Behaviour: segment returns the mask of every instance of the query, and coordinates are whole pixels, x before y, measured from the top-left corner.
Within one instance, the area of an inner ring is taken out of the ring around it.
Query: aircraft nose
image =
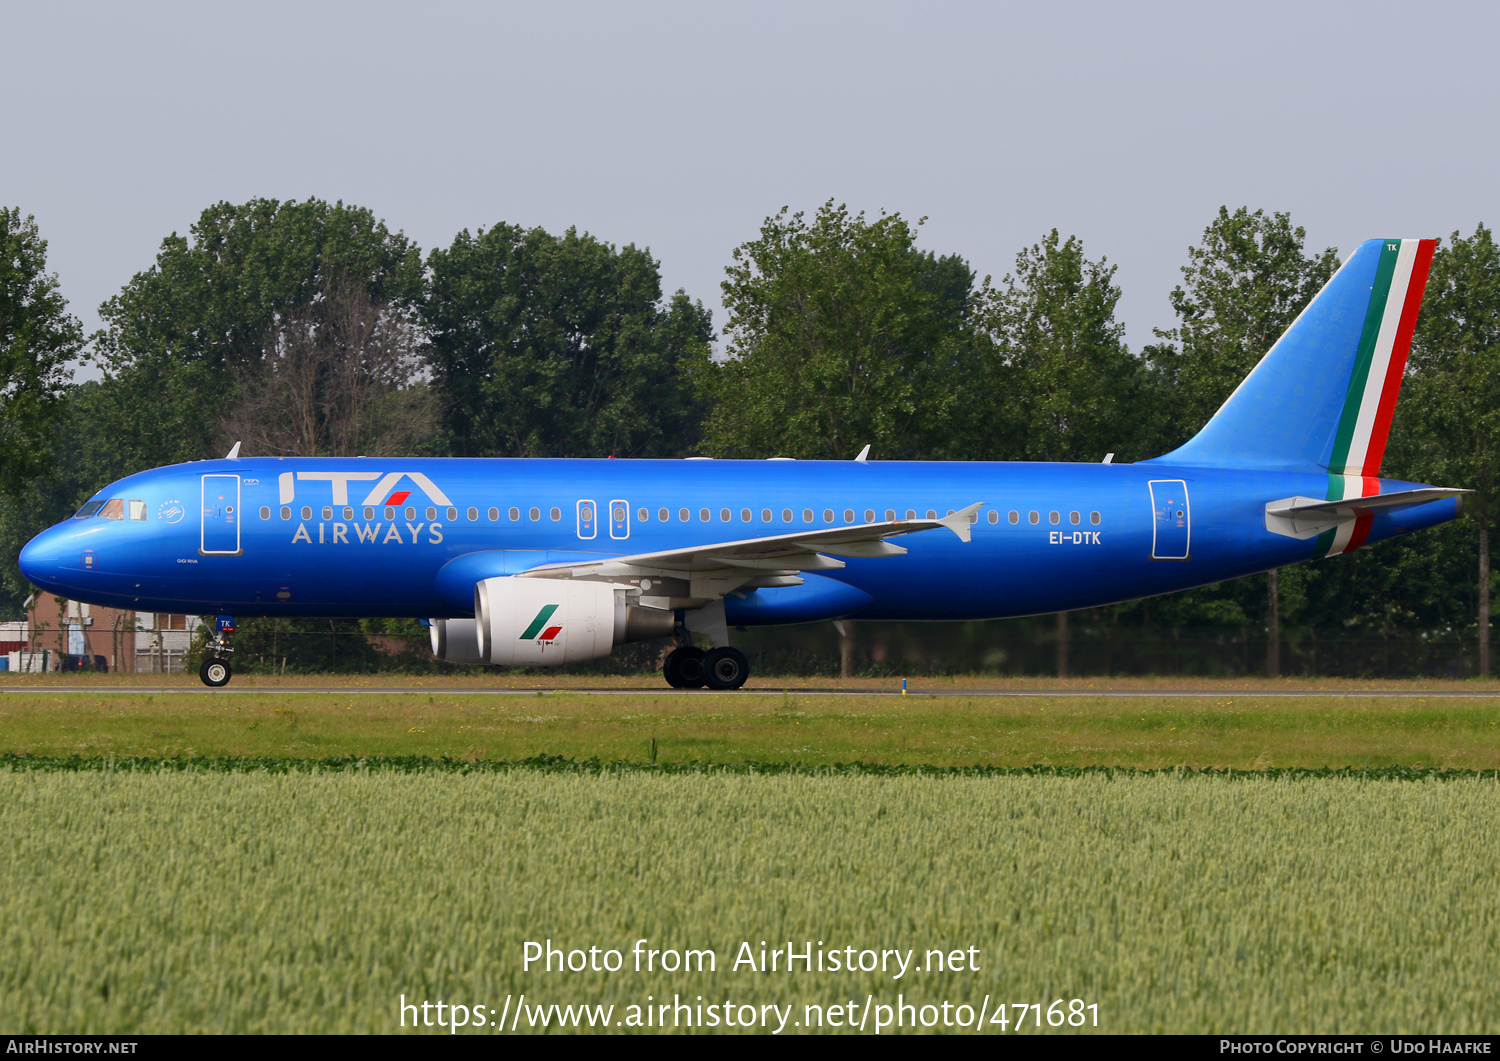
[[[18,565],[22,573],[32,584],[45,589],[53,589],[58,585],[57,570],[62,551],[64,532],[60,527],[53,527],[37,535],[22,548],[18,558]]]

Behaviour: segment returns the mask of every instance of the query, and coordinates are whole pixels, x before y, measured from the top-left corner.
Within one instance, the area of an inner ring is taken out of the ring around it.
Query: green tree
[[[1140,419],[1141,361],[1130,354],[1123,339],[1124,325],[1114,320],[1121,289],[1112,282],[1116,268],[1105,260],[1089,261],[1077,236],[1062,240],[1055,228],[1039,243],[1018,253],[1015,272],[1004,277],[997,289],[986,284],[980,294],[976,316],[992,348],[990,356],[975,360],[980,382],[969,387],[966,408],[979,411],[983,420],[965,435],[978,438],[991,431],[990,449],[1009,459],[1049,461],[1099,461],[1109,452],[1132,456]]]
[[[714,404],[705,426],[705,449],[716,455],[746,457],[849,458],[868,443],[884,459],[930,455],[957,400],[954,369],[969,341],[967,318],[974,274],[959,256],[938,257],[915,248],[916,229],[895,213],[870,221],[829,199],[811,222],[785,208],[764,222],[759,237],[736,248],[722,288],[727,312],[728,359],[704,367],[703,388]]]
[[[33,216],[21,217],[18,208],[0,208],[0,320],[0,488],[13,495],[48,465],[50,434],[59,413],[59,399],[69,377],[68,362],[79,355],[84,341],[79,320],[67,313],[56,275],[46,272],[46,241],[41,239]]]
[[[1111,452],[1132,456],[1138,430],[1142,367],[1123,342],[1124,327],[1113,316],[1122,291],[1112,282],[1116,267],[1087,259],[1081,241],[1073,235],[1063,241],[1055,228],[1041,242],[1018,253],[1015,271],[993,288],[987,280],[978,296],[975,317],[983,337],[964,377],[968,380],[957,414],[964,424],[961,436],[989,456],[1042,461],[1098,461]],[[1067,611],[1056,614],[1056,669],[1059,677],[1067,677],[1070,636]]]
[[[1440,247],[1434,257],[1409,360],[1404,400],[1398,408],[1396,430],[1401,468],[1411,477],[1436,484],[1469,487],[1475,492],[1465,498],[1465,512],[1474,524],[1477,541],[1477,614],[1480,673],[1487,677],[1490,671],[1491,566],[1489,533],[1500,505],[1500,254],[1491,231],[1481,223],[1468,239],[1454,231],[1447,247]]]
[[[570,228],[563,236],[501,224],[472,235],[465,229],[448,248],[430,253],[431,287],[422,312],[430,334],[434,385],[442,397],[455,453],[464,456],[679,456],[691,451],[701,414],[690,379],[693,366],[706,362],[712,331],[709,311],[680,291],[663,304],[658,263],[645,250],[629,245],[619,249]]]
[[[390,232],[368,209],[314,199],[299,202],[257,198],[239,205],[222,202],[204,210],[186,238],[174,233],[164,240],[153,267],[137,275],[99,310],[107,326],[96,338],[96,357],[105,371],[113,400],[99,410],[120,442],[117,475],[162,463],[222,455],[221,418],[236,402],[233,372],[263,363],[268,336],[281,318],[316,304],[335,283],[355,282],[376,300],[399,311],[414,308],[421,299],[424,281],[420,250],[402,234]]]
[[[1274,344],[1339,267],[1337,251],[1331,247],[1313,255],[1305,252],[1305,229],[1291,224],[1289,214],[1237,208],[1232,214],[1222,205],[1216,218],[1205,228],[1201,244],[1188,250],[1189,263],[1182,268],[1184,282],[1174,288],[1169,300],[1180,322],[1176,328],[1155,333],[1163,342],[1146,347],[1144,353],[1152,369],[1158,398],[1150,406],[1164,414],[1151,419],[1159,449],[1175,448],[1202,427]],[[1279,675],[1281,572],[1271,571],[1263,582],[1268,632],[1268,673]],[[1204,599],[1259,595],[1258,578],[1193,592]],[[1247,598],[1239,604],[1244,613],[1258,611]],[[1306,572],[1294,568],[1293,581],[1307,578]],[[1303,598],[1300,584],[1295,596]]]

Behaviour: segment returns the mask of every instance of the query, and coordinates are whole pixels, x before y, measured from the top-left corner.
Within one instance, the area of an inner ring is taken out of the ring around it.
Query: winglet
[[[867,462],[871,447],[871,445],[867,443],[860,452],[854,459],[856,462],[865,463]]]
[[[939,523],[953,532],[964,542],[969,542],[971,538],[971,525],[984,502],[979,502],[953,513],[939,520]]]
[[[227,455],[225,459],[233,460],[238,458],[241,446],[241,441],[236,441]]]

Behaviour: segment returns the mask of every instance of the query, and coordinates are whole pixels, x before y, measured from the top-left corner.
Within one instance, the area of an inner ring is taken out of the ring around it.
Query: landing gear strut
[[[228,640],[235,630],[235,622],[233,616],[221,615],[216,618],[216,636],[214,641],[209,647],[209,654],[200,667],[200,678],[205,685],[216,688],[227,685],[232,677],[232,670],[228,658],[233,651]]]

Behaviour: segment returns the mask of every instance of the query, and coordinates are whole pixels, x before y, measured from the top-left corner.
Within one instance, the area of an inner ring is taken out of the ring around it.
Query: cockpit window
[[[115,520],[120,520],[124,519],[124,500],[116,498],[106,501],[98,514],[103,518]]]
[[[147,508],[146,503],[142,500],[131,499],[128,503],[129,519],[137,521],[143,521],[147,519]]]
[[[97,514],[106,502],[102,500],[91,500],[83,505],[75,514],[74,518],[79,519],[91,517]]]

